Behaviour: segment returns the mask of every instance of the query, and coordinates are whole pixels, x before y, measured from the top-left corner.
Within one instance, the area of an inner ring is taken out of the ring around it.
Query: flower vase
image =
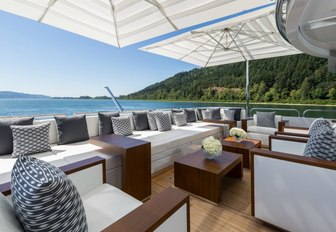
[[[236,142],[238,142],[238,143],[242,141],[243,139],[244,138],[234,136]]]

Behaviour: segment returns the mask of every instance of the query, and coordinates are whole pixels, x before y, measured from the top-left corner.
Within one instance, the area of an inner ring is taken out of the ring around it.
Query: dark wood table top
[[[251,149],[262,146],[261,145],[261,141],[260,140],[244,139],[240,142],[236,142],[234,138],[233,137],[229,137],[221,141],[222,145],[225,146],[229,146],[237,148],[246,149],[250,150]]]
[[[174,162],[178,163],[193,167],[202,170],[213,173],[218,174],[222,173],[224,170],[229,169],[233,169],[231,168],[235,166],[240,162],[242,162],[242,156],[239,154],[223,151],[221,156],[219,156],[211,160],[205,158],[205,155],[203,150],[201,150],[187,155],[180,159]]]
[[[107,135],[103,135],[92,137],[90,138],[91,142],[92,140],[96,140],[96,141],[114,146],[118,146],[118,147],[126,149],[145,144],[150,143],[147,141],[142,140],[138,139],[135,139],[130,137],[117,135],[113,134],[109,134]]]

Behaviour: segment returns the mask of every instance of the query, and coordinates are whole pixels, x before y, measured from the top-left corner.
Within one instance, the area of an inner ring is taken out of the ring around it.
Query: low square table
[[[243,167],[249,169],[250,167],[250,150],[254,148],[261,148],[261,141],[257,140],[248,139],[244,139],[240,142],[235,141],[235,138],[231,137],[229,137],[221,141],[222,143],[223,151],[226,151],[238,153],[242,155],[243,157]]]
[[[174,185],[189,192],[197,195],[218,204],[221,200],[221,181],[223,176],[227,175],[239,178],[243,177],[242,155],[223,151],[222,155],[211,160],[205,158],[203,150],[186,155],[181,159],[174,162]]]

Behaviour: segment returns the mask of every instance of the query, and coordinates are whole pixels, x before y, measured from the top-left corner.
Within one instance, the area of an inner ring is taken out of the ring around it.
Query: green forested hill
[[[255,102],[323,103],[330,103],[335,104],[336,96],[336,75],[328,72],[326,59],[318,58],[307,55],[297,55],[291,56],[252,61],[250,63],[250,99]],[[233,101],[243,101],[245,98],[245,62],[205,68],[192,69],[191,71],[178,73],[167,79],[149,86],[144,89],[126,96],[120,96],[124,99],[172,100]]]

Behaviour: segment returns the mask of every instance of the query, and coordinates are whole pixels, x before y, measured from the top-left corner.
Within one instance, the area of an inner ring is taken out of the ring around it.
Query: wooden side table
[[[203,151],[199,151],[185,156],[179,160],[174,162],[174,185],[179,188],[183,189],[216,203],[221,202],[221,180],[223,176],[227,175],[239,178],[243,177],[242,155],[229,152],[222,152],[222,155],[212,160],[206,159]]]
[[[257,140],[248,139],[244,139],[240,142],[236,142],[234,138],[233,137],[229,137],[221,141],[222,143],[223,151],[226,151],[238,153],[243,155],[243,167],[249,169],[250,167],[250,150],[254,148],[261,148],[261,141]]]
[[[143,200],[147,198],[151,195],[151,143],[146,141],[140,140],[118,135],[112,134],[108,134],[90,138],[90,142],[107,150],[112,152],[121,154],[122,172],[122,190],[127,193],[139,200]]]

